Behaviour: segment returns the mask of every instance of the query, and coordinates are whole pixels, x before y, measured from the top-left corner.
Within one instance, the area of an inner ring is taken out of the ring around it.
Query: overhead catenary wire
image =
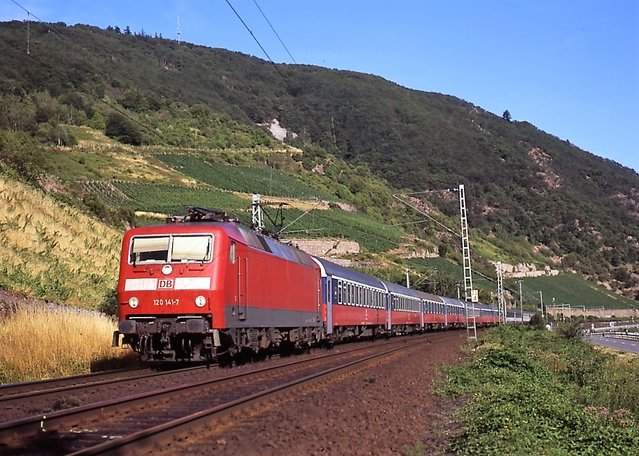
[[[404,204],[410,207],[426,217],[444,229],[458,237],[461,237],[461,235],[452,229],[448,227],[417,207],[407,202],[400,198],[400,195],[396,194],[391,195],[399,201]]]
[[[258,45],[264,54],[280,76],[288,86],[288,81],[287,77],[283,74],[277,65],[274,61],[270,56],[264,47],[244,20],[233,6],[229,0],[225,0],[228,5],[249,33],[253,39]]]
[[[452,229],[425,212],[416,206],[405,201],[399,196],[404,196],[435,193],[438,190],[433,191],[425,191],[391,195],[397,200],[410,207],[426,217],[430,220],[454,235],[461,238],[461,235]],[[473,275],[477,275],[492,283],[497,284],[497,280],[490,277],[474,269]],[[531,299],[539,301],[539,298],[534,295],[524,292]],[[519,292],[509,287],[504,286],[505,289],[513,293],[517,293]],[[422,219],[421,221],[408,223],[416,224],[424,221]],[[455,191],[450,189],[447,191]],[[398,224],[393,226],[399,226]]]
[[[297,63],[295,59],[292,55],[288,48],[283,41],[269,20],[259,5],[257,1],[258,0],[253,0],[253,1],[255,5],[262,15],[270,27],[273,32],[276,36],[290,57],[293,62],[293,63]]]
[[[142,128],[148,133],[157,137],[163,142],[165,142],[165,138],[157,130],[150,126],[145,124],[129,114],[127,111],[88,91],[82,91],[84,93],[130,120]],[[27,50],[27,55],[32,59],[64,79],[68,76],[53,66],[45,62],[34,54],[28,47]],[[57,37],[71,42],[72,46],[84,50],[73,40],[72,40],[60,33],[56,30],[52,28],[48,30],[51,32]],[[14,4],[26,12],[27,12],[28,16],[36,19],[42,23],[46,23],[41,18],[32,13],[22,5],[15,0],[11,0]],[[27,25],[30,27],[30,20]]]

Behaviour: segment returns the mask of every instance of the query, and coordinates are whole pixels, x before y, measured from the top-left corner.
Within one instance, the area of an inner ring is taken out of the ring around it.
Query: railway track
[[[325,354],[309,359],[291,361],[283,364],[235,373],[185,384],[181,384],[55,412],[45,415],[34,416],[0,424],[0,451],[4,454],[105,454],[117,451],[124,455],[160,441],[164,441],[205,422],[212,426],[219,426],[225,421],[220,417],[250,408],[279,394],[286,394],[292,390],[360,366],[433,341],[437,335],[396,340],[382,344],[365,344],[353,349]]]
[[[48,394],[57,391],[67,391],[79,388],[95,386],[115,381],[144,372],[148,372],[148,369],[123,369],[119,370],[108,371],[65,377],[11,384],[0,385],[0,403],[7,402],[25,397],[31,397],[39,395]]]
[[[161,372],[153,372],[148,369],[121,370],[15,384],[11,384],[0,387],[0,421],[14,420],[32,415],[36,413],[43,413],[60,408],[66,408],[83,404],[92,400],[91,396],[101,391],[116,391],[143,389],[139,386],[144,383],[159,383],[164,378],[169,376],[186,378],[196,372],[203,370],[206,366],[199,366]]]

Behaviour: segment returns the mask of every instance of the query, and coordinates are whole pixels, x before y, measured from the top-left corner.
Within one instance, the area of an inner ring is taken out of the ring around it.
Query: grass
[[[0,175],[0,242],[3,247],[0,251],[0,287],[11,291],[80,307],[97,308],[104,300],[116,283],[121,234],[84,214],[63,204],[23,183]]]
[[[10,383],[86,373],[96,370],[101,370],[109,366],[121,366],[126,363],[125,357],[130,357],[125,350],[111,348],[111,339],[115,324],[112,319],[97,313],[58,307],[52,308],[44,306],[20,307],[15,312],[0,321],[0,338],[3,342],[0,346],[0,383]]]
[[[639,390],[639,384],[635,380],[639,374],[639,359],[621,361],[616,357],[602,353],[580,339],[573,327],[563,328],[554,333],[545,330],[517,327],[502,327],[488,331],[474,351],[472,361],[463,365],[447,368],[440,391],[451,397],[466,397],[466,405],[456,416],[463,426],[461,432],[452,438],[450,450],[459,454],[472,455],[524,455],[533,454],[565,455],[636,454],[639,450],[639,405],[636,400]]]

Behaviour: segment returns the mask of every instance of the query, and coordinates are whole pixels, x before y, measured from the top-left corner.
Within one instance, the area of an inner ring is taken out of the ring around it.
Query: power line
[[[225,0],[228,5],[232,10],[243,25],[250,34],[275,69],[285,82],[288,86],[288,80],[280,70],[268,53],[256,37],[253,32],[242,18],[237,11],[230,2],[229,0]]]
[[[461,237],[461,235],[445,225],[417,207],[401,199],[396,193],[391,196],[399,201],[415,210],[446,230],[451,233],[458,237]]]
[[[14,0],[11,0],[14,4],[26,12],[27,14],[32,16],[39,20],[41,20],[38,18],[23,6]]]
[[[257,2],[257,0],[253,0],[254,3],[264,18],[271,28],[273,32],[276,36],[294,63],[297,63],[287,47],[284,43],[275,29]]]
[[[127,111],[116,106],[88,91],[82,91],[89,96],[125,117],[136,124],[143,128],[146,132],[159,138],[162,143],[166,143],[164,137],[156,130],[152,127],[143,123],[134,117],[130,115]],[[68,78],[68,76],[53,66],[43,61],[31,52],[28,46],[27,51],[27,55],[44,67],[55,73],[64,80]],[[71,41],[72,45],[84,51],[87,51],[79,46],[75,41],[71,40],[53,28],[49,28],[49,31],[53,32],[56,37],[69,41]],[[33,17],[42,23],[46,23],[41,19],[32,13],[15,0],[11,0],[14,4],[26,12],[29,16]],[[17,50],[19,48],[12,46]],[[30,23],[28,22],[28,28]]]

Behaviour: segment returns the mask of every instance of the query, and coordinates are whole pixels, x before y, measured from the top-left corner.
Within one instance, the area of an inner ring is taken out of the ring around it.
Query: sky
[[[374,74],[409,88],[452,95],[472,103],[500,116],[507,109],[515,121],[528,121],[543,130],[594,154],[610,159],[639,172],[639,0],[252,0],[109,0],[0,0],[0,20],[26,20],[29,12],[32,20],[88,24],[105,28],[110,25],[175,39],[179,25],[181,40],[206,46],[223,48],[268,59],[229,5],[235,9],[274,62],[307,64]]]

